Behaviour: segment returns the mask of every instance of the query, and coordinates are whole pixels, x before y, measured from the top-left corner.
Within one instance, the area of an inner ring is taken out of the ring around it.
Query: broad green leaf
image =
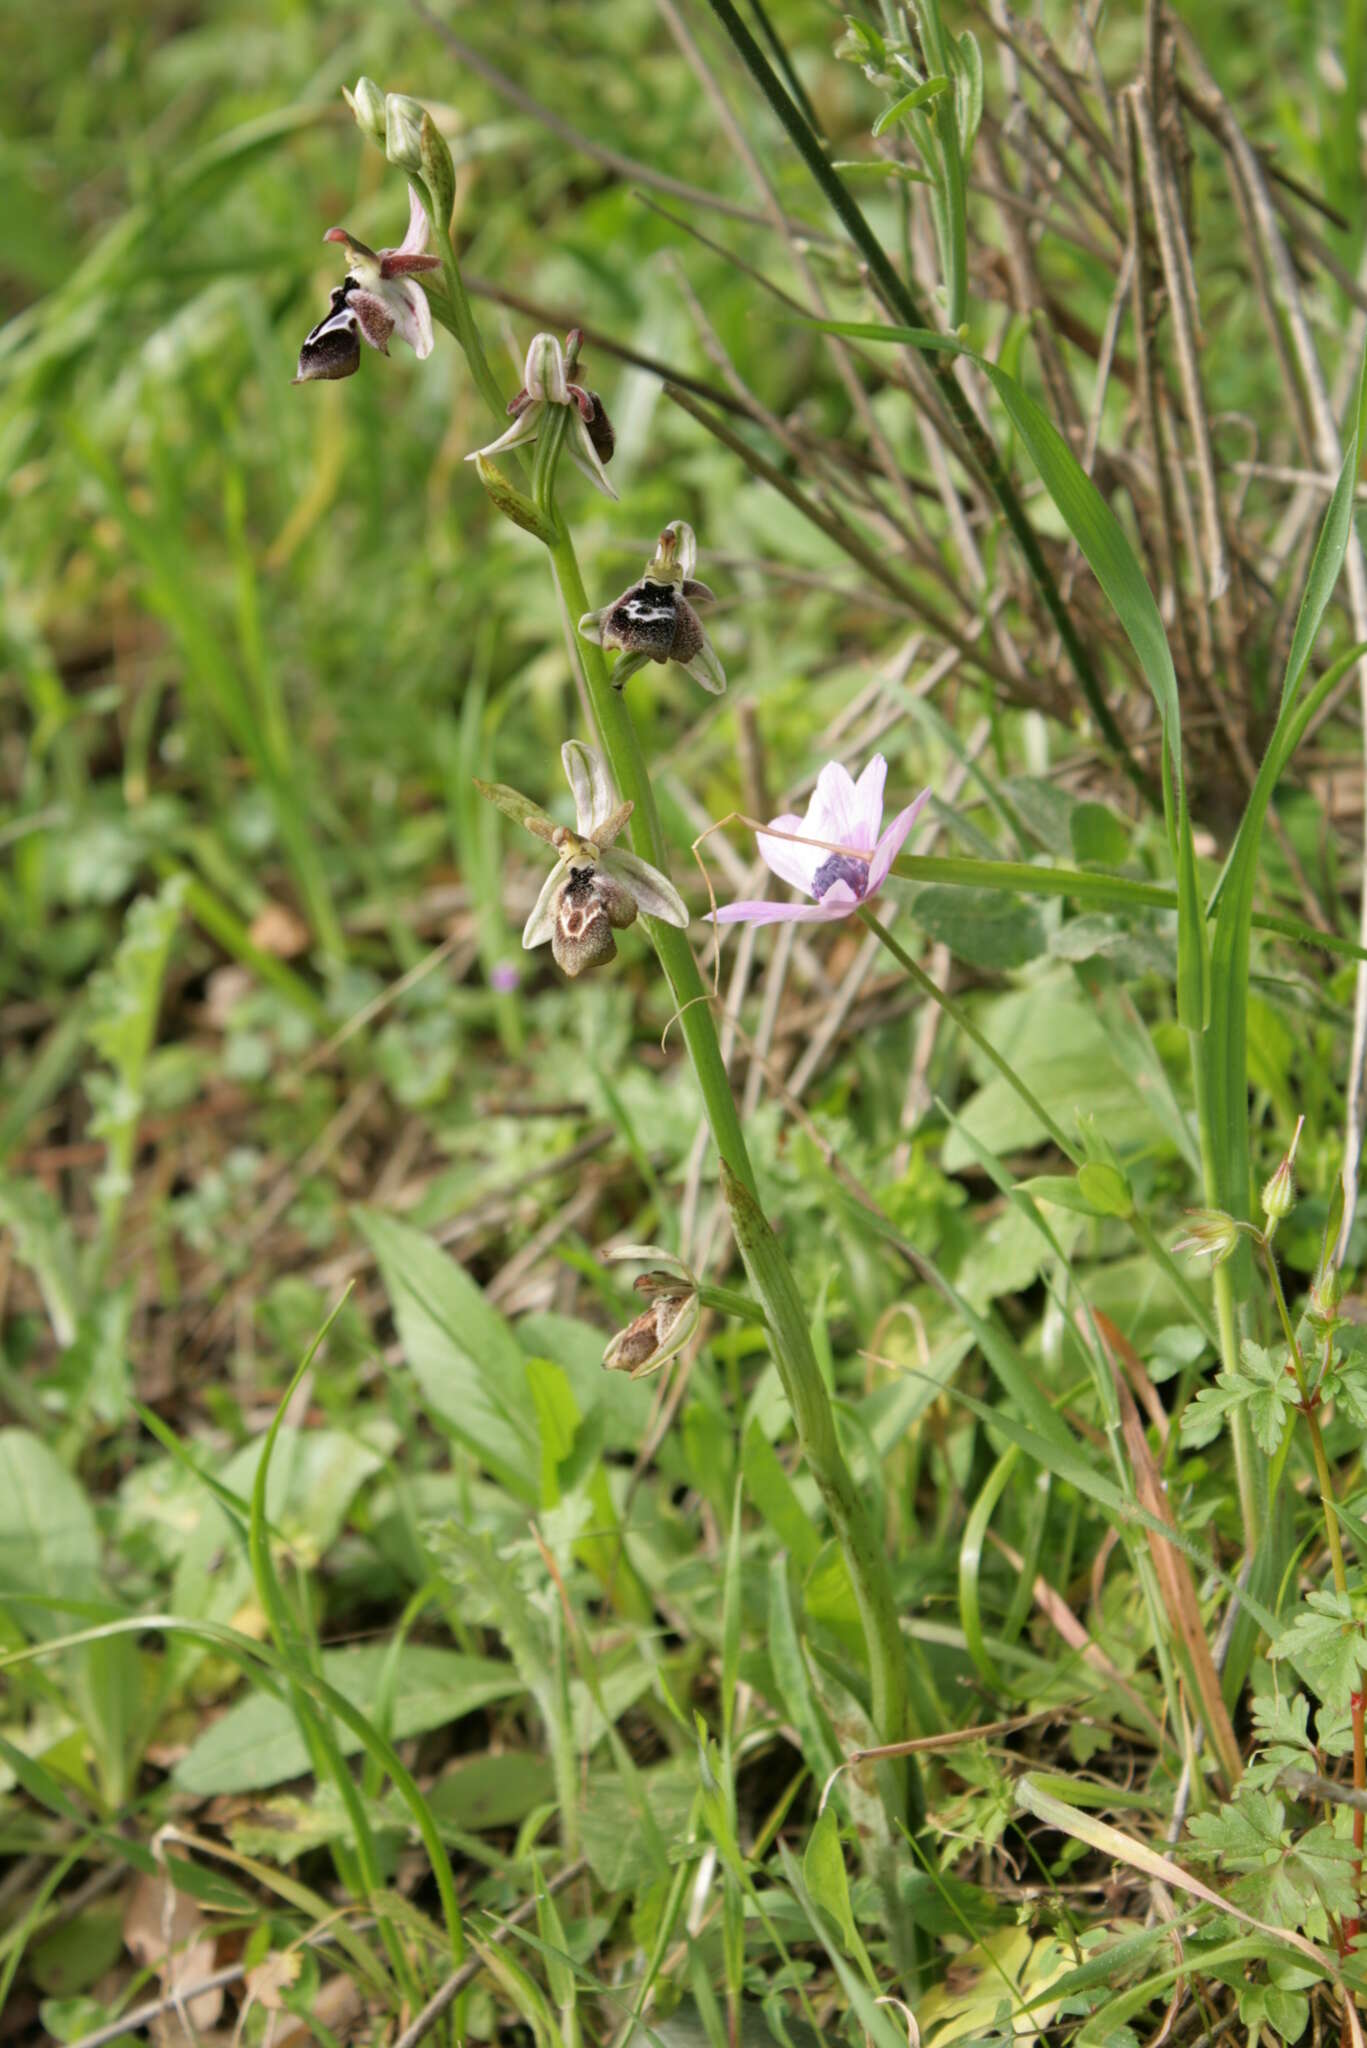
[[[199,1796],[255,1791],[301,1775],[310,1769],[307,1750],[288,1703],[254,1692],[206,1728],[176,1768],[173,1779],[180,1790]],[[516,1696],[524,1687],[514,1665],[425,1645],[409,1644],[400,1653],[389,1735],[395,1741],[447,1725],[494,1702]],[[321,1666],[323,1679],[366,1716],[373,1718],[389,1654],[388,1645],[377,1644],[323,1652]],[[362,1748],[360,1738],[347,1727],[335,1729],[338,1748],[348,1756]]]
[[[528,1402],[523,1353],[511,1330],[462,1268],[424,1234],[378,1210],[356,1210],[357,1222],[376,1254],[407,1359],[425,1400],[447,1431],[470,1449],[499,1481],[530,1506],[539,1500],[540,1452]]]
[[[853,1917],[848,1880],[835,1810],[828,1803],[820,1814],[810,1833],[803,1857],[803,1877],[812,1901],[830,1916],[838,1928],[848,1953],[857,1960],[868,1982],[876,1982],[874,1972]]]
[[[1086,801],[1076,805],[1070,816],[1069,827],[1073,855],[1080,863],[1093,863],[1108,867],[1119,867],[1129,856],[1129,834],[1115,813],[1099,802]]]
[[[1154,1113],[1149,1096],[1069,974],[1061,973],[995,999],[975,1012],[975,1021],[1064,1132],[1075,1130],[1078,1109],[1094,1111],[1118,1150],[1126,1153],[1165,1145],[1165,1134]],[[1044,1128],[1005,1080],[993,1073],[958,1113],[966,1131],[1000,1155],[1039,1145],[1045,1138]],[[968,1147],[956,1131],[945,1139],[944,1169],[953,1174],[972,1162]]]
[[[28,1636],[39,1639],[61,1633],[66,1625],[61,1615],[21,1601],[25,1592],[76,1599],[99,1598],[100,1546],[93,1510],[81,1486],[38,1435],[21,1428],[0,1429],[0,1601]]]
[[[519,1824],[536,1806],[554,1798],[554,1775],[549,1761],[535,1750],[518,1750],[461,1757],[446,1770],[427,1793],[428,1803],[438,1825],[468,1833]]]
[[[920,889],[908,904],[911,917],[931,938],[946,945],[955,957],[975,966],[1000,971],[1021,967],[1045,951],[1047,940],[1042,920],[1034,907],[1005,891],[933,886]]]
[[[746,1493],[801,1571],[809,1569],[821,1547],[821,1537],[810,1516],[799,1501],[792,1482],[756,1418],[751,1420],[743,1438],[742,1467]]]

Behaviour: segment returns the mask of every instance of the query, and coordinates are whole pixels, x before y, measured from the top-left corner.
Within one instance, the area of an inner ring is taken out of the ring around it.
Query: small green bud
[[[1332,1318],[1336,1313],[1343,1298],[1343,1280],[1338,1268],[1330,1264],[1317,1280],[1313,1292],[1316,1306],[1323,1315]]]
[[[1290,1148],[1262,1190],[1261,1205],[1272,1229],[1291,1212],[1296,1200],[1293,1170],[1294,1160],[1304,1121],[1303,1116],[1298,1121]]]
[[[385,144],[387,160],[410,175],[421,178],[427,190],[436,227],[443,230],[449,223],[455,192],[455,175],[450,150],[430,114],[420,102],[407,95],[389,94],[385,102]]]
[[[426,112],[419,102],[407,95],[389,93],[385,100],[385,148],[388,162],[417,177],[422,171],[421,128]]]
[[[380,87],[370,78],[363,76],[358,79],[354,92],[343,87],[343,94],[361,131],[382,145],[386,137],[385,95]]]
[[[1115,1166],[1105,1161],[1086,1161],[1078,1170],[1077,1181],[1079,1189],[1092,1208],[1100,1214],[1123,1218],[1131,1216],[1134,1209],[1133,1195],[1125,1175]]]

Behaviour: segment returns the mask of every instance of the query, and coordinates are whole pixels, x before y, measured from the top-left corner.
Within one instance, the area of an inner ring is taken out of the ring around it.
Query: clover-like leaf
[[[1274,1659],[1289,1658],[1318,1698],[1331,1708],[1345,1711],[1367,1665],[1367,1644],[1361,1619],[1354,1612],[1351,1594],[1326,1591],[1312,1593],[1271,1647],[1270,1654]]]

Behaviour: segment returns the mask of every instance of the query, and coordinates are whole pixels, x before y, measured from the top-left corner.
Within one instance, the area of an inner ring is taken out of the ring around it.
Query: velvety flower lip
[[[881,753],[870,760],[856,782],[842,764],[833,762],[822,768],[804,818],[788,813],[771,820],[768,832],[757,832],[757,847],[764,862],[778,877],[813,900],[806,903],[743,899],[708,914],[715,923],[827,922],[845,918],[880,891],[901,848],[932,791],[925,789],[881,830],[887,765]]]
[[[387,355],[389,338],[396,332],[424,360],[433,352],[434,338],[431,310],[425,293],[415,279],[440,267],[440,257],[425,252],[430,220],[417,189],[409,185],[410,215],[404,239],[398,247],[374,251],[343,227],[329,228],[323,241],[340,244],[347,250],[348,272],[341,286],[334,289],[328,314],[310,332],[300,350],[296,383],[353,375],[360,363],[360,341]]]
[[[606,496],[616,501],[617,495],[604,469],[615,449],[615,436],[599,395],[570,377],[583,345],[582,330],[572,329],[563,347],[554,335],[544,332],[533,337],[525,359],[522,387],[506,407],[514,423],[496,439],[466,456],[467,461],[486,460],[537,439],[549,406],[571,408],[571,426],[564,448],[572,463]]]
[[[612,675],[613,686],[619,689],[646,662],[675,662],[711,694],[720,694],[726,687],[726,675],[694,607],[716,602],[712,591],[695,577],[697,549],[694,531],[686,521],[676,520],[666,526],[640,580],[605,606],[581,616],[577,629],[586,640],[621,653]]]

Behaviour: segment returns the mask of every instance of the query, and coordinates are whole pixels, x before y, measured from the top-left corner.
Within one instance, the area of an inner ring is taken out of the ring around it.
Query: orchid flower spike
[[[468,455],[466,460],[488,459],[537,439],[550,405],[571,407],[571,431],[565,447],[573,464],[607,497],[615,500],[618,495],[607,477],[605,465],[613,458],[615,434],[598,394],[570,379],[584,341],[581,330],[573,329],[563,345],[550,333],[538,333],[532,340],[525,359],[523,386],[506,407],[514,422],[499,438]]]
[[[742,900],[708,914],[717,924],[833,921],[844,918],[879,893],[894,860],[932,791],[925,789],[880,834],[887,763],[880,753],[867,764],[857,783],[840,763],[828,763],[821,772],[804,818],[788,813],[770,821],[769,833],[789,835],[782,838],[757,833],[758,850],[766,865],[781,879],[815,900],[806,903]]]
[[[480,793],[557,852],[556,864],[541,890],[521,937],[526,951],[550,941],[556,963],[571,977],[616,957],[614,930],[629,927],[639,912],[682,929],[689,923],[688,911],[670,881],[644,860],[614,844],[630,817],[634,805],[619,803],[602,756],[580,741],[567,741],[560,753],[576,806],[575,830],[557,824],[539,807],[508,786],[475,781]]]
[[[644,1272],[633,1283],[636,1292],[650,1304],[628,1325],[613,1336],[604,1353],[602,1364],[606,1370],[625,1371],[635,1380],[656,1372],[683,1349],[699,1325],[700,1307],[697,1278],[685,1264],[658,1246],[629,1244],[602,1254],[606,1262],[653,1260],[663,1262],[663,1268]]]
[[[672,521],[665,529],[641,579],[607,606],[582,616],[577,626],[582,637],[603,647],[623,650],[612,676],[613,685],[620,690],[629,676],[649,660],[662,664],[672,660],[681,666],[708,692],[719,695],[726,687],[725,672],[697,616],[694,605],[716,602],[710,588],[693,577],[697,554],[694,532],[685,521]]]
[[[431,355],[434,345],[432,318],[426,295],[415,277],[440,268],[440,257],[425,253],[429,227],[428,213],[418,192],[410,185],[410,217],[404,240],[397,248],[374,251],[340,226],[329,229],[323,240],[345,246],[349,268],[342,284],[332,292],[329,313],[311,331],[301,347],[295,383],[352,376],[360,366],[362,342],[387,355],[389,337],[396,331],[421,360]]]

